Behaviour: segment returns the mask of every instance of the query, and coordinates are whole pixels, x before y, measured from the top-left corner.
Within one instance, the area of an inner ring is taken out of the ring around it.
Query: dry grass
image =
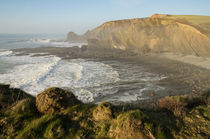
[[[177,116],[181,116],[182,115],[185,108],[186,105],[187,107],[187,103],[183,100],[185,99],[179,96],[173,96],[171,97],[167,96],[167,97],[159,99],[158,102],[158,106],[161,108],[167,109],[168,110],[172,112],[173,112],[173,114]]]

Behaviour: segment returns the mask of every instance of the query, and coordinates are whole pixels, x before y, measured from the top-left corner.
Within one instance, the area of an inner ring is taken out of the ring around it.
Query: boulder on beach
[[[62,89],[53,87],[54,88],[50,88],[44,91],[43,92],[36,96],[36,106],[39,112],[44,113],[58,113],[67,108],[68,107],[74,106],[75,105],[83,103],[77,99],[72,92],[67,91]]]
[[[109,120],[113,118],[112,110],[111,107],[112,107],[111,103],[107,102],[102,102],[102,104],[101,102],[93,112],[93,116],[96,121],[105,120]]]

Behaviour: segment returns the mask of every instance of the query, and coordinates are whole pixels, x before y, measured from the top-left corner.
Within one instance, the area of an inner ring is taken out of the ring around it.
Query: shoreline
[[[210,58],[206,57],[200,57],[192,55],[175,54],[172,53],[163,53],[159,54],[152,54],[158,57],[167,58],[173,60],[179,61],[185,63],[190,64],[204,68],[209,69],[210,69]]]
[[[210,71],[210,58],[208,57],[200,57],[192,55],[188,55],[171,53],[167,52],[159,53],[153,53],[139,54],[118,49],[109,49],[103,48],[105,49],[97,48],[88,48],[87,46],[83,46],[82,48],[76,46],[72,47],[46,47],[28,48],[10,49],[15,52],[19,52],[20,53],[16,55],[27,55],[31,53],[38,53],[33,56],[55,55],[64,59],[88,58],[91,58],[99,60],[102,59],[102,60],[106,59],[110,60],[115,59],[123,59],[135,57],[137,58],[140,57],[153,57],[171,60],[178,61],[187,64],[189,64],[197,66],[201,68],[209,69]]]
[[[190,63],[184,62],[179,60],[166,57],[162,54],[148,54],[140,55],[133,53],[115,49],[111,52],[110,49],[90,48],[82,48],[74,47],[68,48],[44,47],[41,48],[32,48],[18,49],[12,50],[19,53],[18,55],[25,55],[35,53],[34,57],[35,56],[54,55],[55,55],[63,59],[78,59],[76,58],[89,59],[95,61],[102,62],[112,60],[116,60],[120,62],[127,62],[143,66],[147,68],[148,72],[167,75],[167,78],[160,80],[158,84],[161,85],[170,87],[170,89],[165,91],[161,93],[162,95],[149,92],[147,96],[152,97],[151,101],[145,100],[146,103],[148,104],[156,99],[160,97],[176,95],[191,94],[197,95],[204,91],[210,89],[210,70],[199,66],[193,65]],[[47,53],[45,54],[43,55],[43,53]]]

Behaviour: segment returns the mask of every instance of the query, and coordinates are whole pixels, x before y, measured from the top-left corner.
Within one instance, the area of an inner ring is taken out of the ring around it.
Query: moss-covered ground
[[[17,138],[21,139],[36,138],[71,138],[69,139],[80,138],[84,139],[93,138],[135,138],[155,138],[159,139],[178,138],[204,138],[208,139],[210,136],[210,92],[205,92],[205,94],[196,97],[190,96],[175,96],[163,98],[158,101],[156,109],[136,108],[135,109],[123,108],[120,106],[109,105],[106,109],[110,109],[108,118],[105,116],[107,112],[103,113],[102,109],[95,111],[100,105],[92,104],[80,104],[66,108],[66,109],[59,113],[53,114],[41,114],[36,108],[36,103],[35,98],[23,95],[14,101],[10,100],[6,101],[4,97],[11,98],[11,89],[7,88],[1,91],[1,84],[0,86],[0,92],[1,96],[0,107],[1,105],[0,114],[0,138]],[[104,119],[96,117],[95,116],[103,115]],[[111,111],[112,116],[109,115]],[[95,112],[101,112],[98,114]]]

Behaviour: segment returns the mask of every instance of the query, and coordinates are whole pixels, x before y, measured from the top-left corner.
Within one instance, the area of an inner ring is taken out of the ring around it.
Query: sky
[[[70,31],[77,32],[75,33],[81,34],[96,27],[105,22],[113,20],[135,18],[148,17],[155,13],[166,14],[173,14],[196,15],[210,15],[210,0],[0,0],[0,33],[17,34],[15,33],[32,34],[65,34]]]

